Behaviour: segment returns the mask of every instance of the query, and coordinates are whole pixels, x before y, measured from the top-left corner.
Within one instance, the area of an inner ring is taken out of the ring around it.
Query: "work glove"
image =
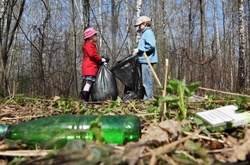
[[[139,51],[138,48],[135,48],[132,55],[134,56],[138,54]]]
[[[109,57],[102,57],[102,62],[104,62],[108,63],[110,61]]]
[[[104,58],[102,58],[102,62],[106,62],[106,59]]]

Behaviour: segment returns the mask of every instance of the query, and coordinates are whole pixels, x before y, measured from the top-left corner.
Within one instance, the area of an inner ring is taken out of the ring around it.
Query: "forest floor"
[[[115,145],[101,144],[97,141],[84,143],[80,141],[72,141],[72,143],[59,150],[48,150],[37,147],[37,149],[31,149],[25,144],[19,141],[13,141],[9,139],[3,139],[0,143],[0,164],[44,165],[57,164],[68,165],[87,164],[91,165],[98,164],[118,164],[139,165],[150,164],[148,165],[163,164],[177,165],[196,164],[202,165],[217,164],[249,164],[250,142],[250,128],[248,125],[214,133],[210,132],[203,126],[198,125],[194,120],[193,114],[199,111],[239,103],[239,100],[230,98],[204,99],[187,103],[188,107],[188,112],[187,119],[180,119],[178,116],[180,113],[178,109],[168,107],[166,115],[167,119],[162,117],[162,108],[157,101],[147,101],[131,100],[124,102],[119,99],[115,101],[109,101],[84,104],[79,100],[68,99],[57,97],[50,99],[28,98],[21,95],[16,97],[2,99],[0,102],[0,125],[8,124],[9,125],[15,125],[35,119],[54,115],[67,114],[77,115],[102,114],[107,114],[118,115],[129,114],[136,115],[140,117],[142,135],[139,141],[135,142],[130,142],[123,145]],[[250,106],[249,101],[245,101],[241,99],[240,105],[242,105],[246,111],[250,110]]]

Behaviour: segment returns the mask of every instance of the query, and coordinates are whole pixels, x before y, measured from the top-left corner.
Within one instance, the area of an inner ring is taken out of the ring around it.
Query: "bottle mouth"
[[[2,139],[6,138],[8,127],[9,129],[9,125],[1,125],[0,128],[0,139]]]

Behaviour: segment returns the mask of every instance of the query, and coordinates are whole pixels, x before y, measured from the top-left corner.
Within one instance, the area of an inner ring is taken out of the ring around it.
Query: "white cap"
[[[152,20],[148,17],[146,16],[142,16],[140,17],[139,17],[136,24],[135,23],[135,27],[136,27],[143,23],[144,22],[148,22]]]

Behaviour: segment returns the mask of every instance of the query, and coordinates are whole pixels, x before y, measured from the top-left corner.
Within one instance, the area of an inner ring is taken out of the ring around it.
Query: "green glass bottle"
[[[43,148],[60,148],[64,146],[67,142],[73,139],[81,139],[85,141],[89,141],[94,139],[94,133],[89,130],[92,121],[96,121],[100,116],[100,119],[98,123],[101,129],[101,132],[106,143],[121,144],[131,141],[138,141],[140,137],[141,132],[140,125],[140,121],[138,117],[134,115],[105,115],[101,116],[93,115],[58,115],[50,117],[41,118],[16,125],[0,125],[0,138],[3,139],[5,138],[15,140],[20,140],[24,143],[28,144],[32,148],[36,146],[39,146]]]

